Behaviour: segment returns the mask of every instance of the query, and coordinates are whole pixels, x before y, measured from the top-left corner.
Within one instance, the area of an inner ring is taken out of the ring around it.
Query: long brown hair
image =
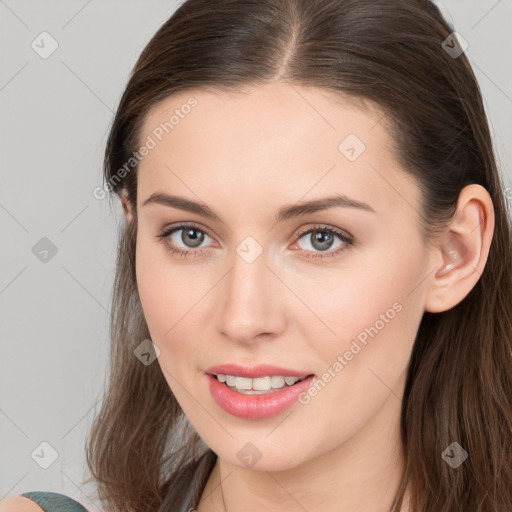
[[[399,163],[418,180],[422,193],[421,216],[423,233],[428,240],[441,231],[453,217],[461,189],[472,182],[483,186],[493,199],[495,230],[485,270],[469,294],[453,308],[441,313],[424,313],[413,348],[401,410],[401,432],[407,463],[393,509],[398,511],[407,485],[411,490],[411,509],[416,512],[454,512],[459,511],[502,512],[512,509],[512,276],[511,226],[480,90],[465,53],[456,56],[445,47],[453,30],[429,0],[186,0],[146,45],[132,72],[113,121],[105,152],[104,179],[111,192],[126,191],[136,215],[137,166],[125,167],[142,143],[139,139],[140,126],[149,108],[173,92],[200,87],[229,91],[276,80],[328,90],[344,96],[376,103],[386,114]],[[145,366],[134,355],[135,347],[150,337],[137,292],[135,271],[136,217],[121,230],[112,306],[110,380],[87,442],[87,461],[106,511],[168,511],[195,508],[217,456],[205,446],[184,415],[157,364]],[[455,440],[469,453],[468,459],[455,470],[444,461],[441,453]]]

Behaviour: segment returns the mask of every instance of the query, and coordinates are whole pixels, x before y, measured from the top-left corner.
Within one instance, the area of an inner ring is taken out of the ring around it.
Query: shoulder
[[[69,497],[59,493],[40,491],[33,491],[14,496],[10,496],[0,502],[0,512],[88,512],[81,504]]]
[[[41,512],[43,509],[36,503],[27,497],[19,495],[13,495],[7,497],[0,501],[0,512]]]

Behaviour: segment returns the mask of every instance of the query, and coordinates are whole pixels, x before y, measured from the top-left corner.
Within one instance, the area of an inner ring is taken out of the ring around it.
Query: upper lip
[[[243,366],[235,364],[223,364],[213,366],[206,369],[205,373],[212,375],[217,375],[219,374],[237,376],[249,378],[255,378],[267,376],[282,376],[305,377],[313,374],[310,372],[305,372],[301,370],[298,370],[265,364],[253,366]]]

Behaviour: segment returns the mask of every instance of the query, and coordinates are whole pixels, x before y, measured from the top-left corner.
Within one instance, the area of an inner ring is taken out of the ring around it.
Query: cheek
[[[370,415],[379,408],[392,390],[397,394],[401,391],[392,389],[402,382],[402,376],[407,367],[418,326],[423,314],[423,289],[418,285],[424,275],[424,253],[421,245],[412,245],[406,255],[397,251],[387,253],[387,257],[369,258],[357,268],[351,266],[349,271],[340,270],[338,279],[332,275],[320,285],[317,278],[315,287],[312,279],[301,291],[315,305],[309,324],[304,321],[303,337],[310,342],[309,350],[321,357],[324,365],[319,376],[318,393],[312,392],[310,403],[316,414],[325,411],[336,420],[343,421],[348,429],[355,426],[365,415]],[[329,406],[333,404],[344,404],[339,408]],[[347,410],[360,413],[347,415]]]
[[[185,313],[185,305],[183,299],[183,293],[178,292],[183,289],[183,284],[179,282],[180,272],[172,272],[172,268],[162,256],[163,250],[152,241],[139,237],[137,242],[136,259],[136,267],[137,285],[141,304],[152,342],[161,350],[157,361],[161,368],[164,376],[173,392],[175,392],[175,378],[181,381],[186,374],[179,374],[180,370],[184,369],[183,361],[187,361],[186,345],[177,342],[182,324],[179,320]]]
[[[186,323],[188,313],[199,300],[205,292],[204,274],[198,269],[194,270],[194,265],[180,264],[172,261],[170,256],[159,242],[150,239],[149,235],[141,235],[137,241],[136,256],[136,265],[137,285],[144,314],[149,329],[154,338],[160,340],[175,338],[175,329],[179,326]]]
[[[184,276],[184,271],[174,271],[160,246],[155,247],[153,243],[140,238],[137,243],[136,258],[136,267],[137,285],[141,304],[152,342],[159,348],[160,352],[157,361],[166,380],[173,394],[187,414],[194,414],[193,407],[187,406],[189,399],[182,389],[190,389],[191,364],[193,360],[191,343],[180,343],[180,340],[186,339],[187,318],[194,315],[186,315],[191,306],[183,290],[194,289]]]
[[[319,319],[323,321],[325,328],[322,332],[332,339],[351,340],[361,334],[360,339],[364,343],[365,333],[369,336],[368,329],[377,337],[388,338],[382,334],[392,331],[396,334],[405,325],[409,327],[408,314],[415,310],[423,312],[420,283],[426,273],[425,264],[425,250],[420,243],[410,243],[407,253],[398,247],[378,247],[352,256],[338,268],[332,268],[322,276],[313,272],[310,279],[289,276],[297,283],[301,283],[300,289],[294,289],[312,305],[311,310],[316,315],[315,328],[321,326]],[[313,335],[305,339],[316,339]],[[408,313],[402,315],[402,310]]]
[[[146,321],[154,342],[161,339],[163,334],[171,325],[172,318],[169,317],[169,311],[173,308],[167,308],[163,305],[170,303],[168,301],[172,300],[173,288],[167,285],[167,277],[161,262],[157,258],[154,250],[150,250],[149,245],[140,234],[137,241],[136,256],[136,268],[137,286],[141,303]]]
[[[173,392],[179,400],[181,395],[180,386],[173,377],[190,388],[191,379],[199,370],[197,354],[201,352],[201,339],[197,335],[199,326],[205,319],[197,319],[208,292],[214,286],[207,279],[210,275],[202,266],[173,260],[163,247],[149,237],[142,236],[137,240],[136,257],[136,267],[137,285],[141,304],[146,322],[153,342],[160,350],[158,361]]]

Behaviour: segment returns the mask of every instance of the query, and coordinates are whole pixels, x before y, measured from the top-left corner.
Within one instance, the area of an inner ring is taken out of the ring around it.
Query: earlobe
[[[439,247],[435,250],[436,267],[429,280],[425,302],[425,310],[434,313],[448,310],[455,306],[464,299],[479,280],[486,264],[494,230],[494,219],[492,201],[487,191],[479,185],[473,184],[465,187],[460,194],[456,213]]]

